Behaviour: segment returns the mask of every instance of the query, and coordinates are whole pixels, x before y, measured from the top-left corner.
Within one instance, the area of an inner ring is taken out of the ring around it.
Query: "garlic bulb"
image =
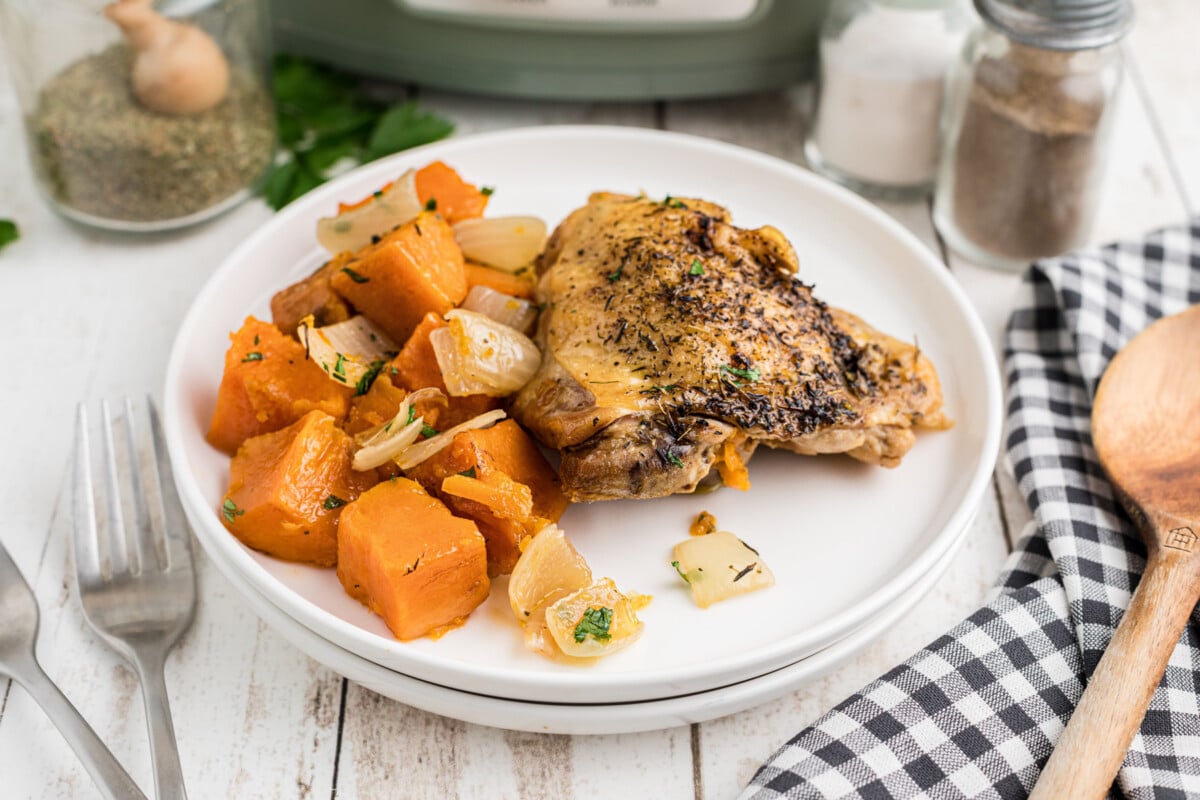
[[[226,96],[229,85],[229,65],[219,46],[209,35],[196,26],[163,17],[152,8],[152,0],[119,0],[105,7],[105,15],[121,29],[129,45],[136,53],[131,79],[134,93],[140,103],[148,109],[168,114],[197,114],[216,107]]]

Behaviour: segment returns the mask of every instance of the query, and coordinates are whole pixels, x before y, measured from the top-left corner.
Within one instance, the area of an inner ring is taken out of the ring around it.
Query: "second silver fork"
[[[165,656],[192,622],[195,606],[195,580],[187,524],[176,492],[158,416],[150,399],[146,398],[144,415],[135,414],[133,404],[125,398],[121,415],[114,419],[106,402],[102,403],[99,430],[103,456],[96,465],[100,479],[94,482],[87,415],[84,405],[78,407],[73,501],[75,561],[80,599],[86,619],[106,643],[123,656],[140,676],[146,711],[157,797],[161,800],[184,800],[186,796],[164,677]],[[98,489],[104,496],[103,512],[97,504]],[[123,435],[114,436],[114,428],[121,428]]]

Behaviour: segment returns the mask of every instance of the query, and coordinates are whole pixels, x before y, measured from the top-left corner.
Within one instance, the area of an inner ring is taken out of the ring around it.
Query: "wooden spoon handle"
[[[1152,554],[1129,607],[1037,783],[1029,800],[1098,799],[1105,798],[1165,669],[1170,656],[1196,603],[1195,566],[1190,563],[1191,554],[1157,551]]]

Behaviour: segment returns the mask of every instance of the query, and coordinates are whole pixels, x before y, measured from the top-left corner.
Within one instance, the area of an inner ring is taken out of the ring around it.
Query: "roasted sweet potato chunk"
[[[314,409],[296,422],[280,430],[249,438],[237,451],[230,464],[230,484],[221,509],[223,523],[242,543],[280,559],[331,567],[337,559],[337,525],[342,508],[377,480],[373,473],[355,473],[351,468],[353,445],[350,437],[337,427],[334,417]]]
[[[561,491],[558,478],[531,438],[513,420],[506,420],[488,429],[469,431],[458,434],[449,446],[405,473],[442,499],[452,510],[475,521],[487,541],[489,568],[492,575],[510,573],[520,553],[520,541],[546,522],[556,522],[569,504]],[[505,478],[529,489],[531,504],[529,515],[523,517],[506,511],[519,501],[520,490],[504,486]],[[475,478],[484,485],[452,481],[446,492],[444,482],[453,476]],[[504,478],[490,478],[493,472],[502,474]]]
[[[532,278],[508,272],[468,261],[465,265],[468,290],[477,285],[486,286],[502,293],[528,300],[532,300],[534,285]]]
[[[464,181],[455,169],[440,161],[434,161],[416,172],[415,181],[418,198],[423,205],[432,205],[452,224],[464,219],[475,218],[482,216],[488,202],[489,196],[473,185]]]
[[[423,212],[415,219],[386,234],[379,242],[363,248],[346,267],[331,276],[331,285],[335,291],[397,342],[406,341],[425,315],[430,312],[444,314],[463,300],[468,290],[462,253],[454,237],[453,231],[443,218],[435,212]]]
[[[331,277],[346,267],[352,257],[352,253],[340,253],[309,276],[276,293],[271,300],[272,320],[279,329],[294,337],[302,319],[311,314],[317,326],[330,325],[350,318],[351,311],[347,304],[333,289],[330,282]]]
[[[318,409],[340,420],[346,414],[353,388],[340,386],[328,379],[319,367],[305,356],[304,348],[295,340],[281,333],[274,325],[248,316],[241,329],[231,335],[231,346],[225,356],[225,367],[207,437],[210,444],[231,455],[248,438],[283,428],[299,419],[311,410]]]
[[[472,521],[453,516],[442,502],[426,493],[417,482],[401,478],[382,482],[359,498],[343,511],[338,538],[338,576],[346,591],[381,616],[396,637],[405,641],[458,624],[487,597],[489,587],[484,540]]]

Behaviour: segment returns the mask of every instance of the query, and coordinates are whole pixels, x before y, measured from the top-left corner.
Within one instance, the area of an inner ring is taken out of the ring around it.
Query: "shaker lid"
[[[1038,48],[1061,50],[1078,50],[1096,48],[1111,44],[1121,39],[1130,29],[1133,19],[1133,8],[1130,0],[974,0],[976,8],[982,17],[1016,41]]]

